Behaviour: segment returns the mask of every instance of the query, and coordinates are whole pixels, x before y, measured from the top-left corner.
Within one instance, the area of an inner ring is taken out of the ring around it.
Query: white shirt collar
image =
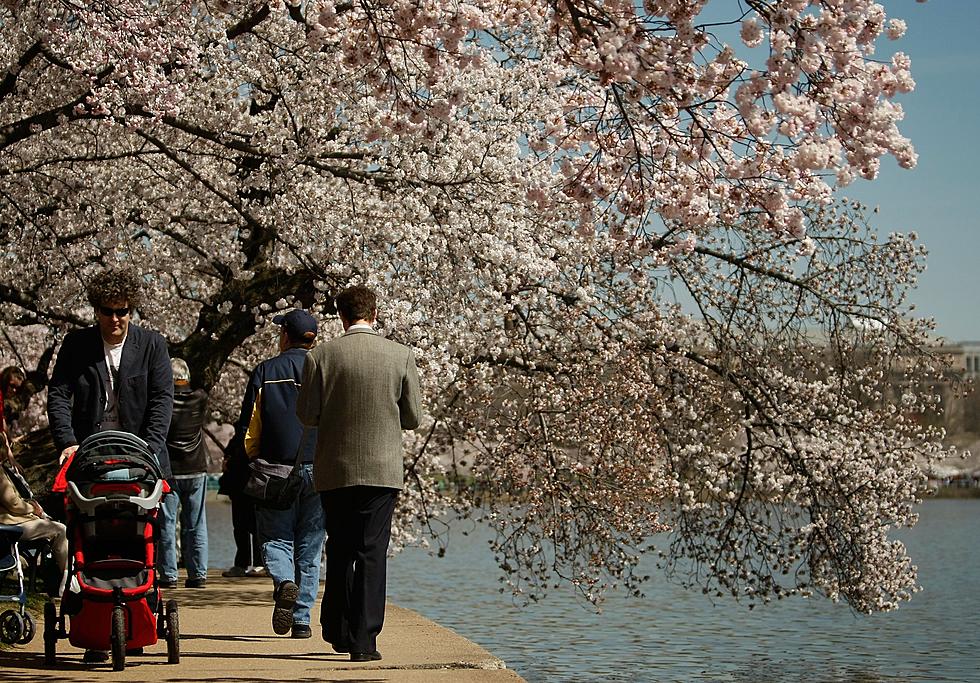
[[[353,324],[348,327],[347,332],[363,330],[374,331],[372,326],[368,324],[359,323],[357,324]]]

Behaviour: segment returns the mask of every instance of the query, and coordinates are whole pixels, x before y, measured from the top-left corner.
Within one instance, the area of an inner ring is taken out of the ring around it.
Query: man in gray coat
[[[315,488],[320,491],[326,530],[327,575],[320,616],[323,637],[337,652],[350,653],[351,662],[380,660],[376,639],[383,626],[386,591],[386,560],[393,510],[404,481],[401,429],[416,429],[420,416],[420,390],[414,356],[410,348],[381,337],[372,329],[376,316],[376,295],[367,287],[355,286],[342,291],[335,300],[345,334],[311,350],[306,359],[297,404],[297,415],[305,425],[318,427],[314,469]]]

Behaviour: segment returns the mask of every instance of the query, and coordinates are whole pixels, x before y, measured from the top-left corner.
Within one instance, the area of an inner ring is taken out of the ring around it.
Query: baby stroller
[[[94,434],[83,441],[65,472],[66,487],[65,512],[73,565],[70,581],[62,599],[60,616],[52,603],[45,606],[45,663],[54,664],[57,641],[65,637],[76,647],[93,650],[111,651],[113,670],[124,670],[126,652],[155,644],[159,638],[166,638],[169,663],[179,663],[179,626],[176,600],[163,601],[157,579],[156,564],[156,538],[161,497],[168,490],[157,461],[145,442],[132,434],[116,431],[105,431]]]
[[[17,602],[18,608],[4,610],[0,615],[0,642],[8,644],[28,644],[36,633],[36,624],[32,614],[26,610],[28,590],[35,590],[38,572],[41,571],[47,593],[51,595],[56,591],[59,580],[58,571],[50,557],[50,544],[47,539],[22,540],[24,529],[19,525],[0,524],[0,580],[13,573],[17,584],[17,593],[0,595],[0,602]],[[3,462],[0,467],[21,498],[27,501],[33,500],[34,496],[29,485],[18,468],[11,463]],[[25,581],[24,563],[29,568],[29,581]]]
[[[24,575],[18,541],[24,530],[16,525],[0,525],[0,575],[13,571],[17,576],[18,593],[0,595],[0,602],[16,602],[19,606],[15,609],[8,609],[0,613],[0,641],[9,644],[28,644],[35,635],[36,626],[32,615],[26,610],[27,592],[25,588]]]

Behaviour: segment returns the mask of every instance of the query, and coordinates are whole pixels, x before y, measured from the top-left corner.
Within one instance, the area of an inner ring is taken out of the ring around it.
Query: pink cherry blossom
[[[435,540],[449,512],[483,518],[500,533],[492,547],[514,593],[536,593],[564,579],[594,602],[613,584],[638,592],[637,560],[660,530],[675,531],[662,555],[666,570],[691,585],[751,602],[820,593],[866,612],[893,608],[916,591],[914,568],[891,528],[914,523],[923,463],[943,457],[939,433],[918,420],[936,401],[913,381],[903,403],[885,389],[895,368],[928,379],[942,363],[920,353],[930,325],[912,316],[906,294],[924,267],[924,252],[911,235],[876,236],[862,209],[836,194],[856,177],[875,178],[884,155],[911,169],[917,154],[899,127],[905,114],[896,100],[915,88],[909,57],[874,58],[877,43],[902,36],[906,25],[872,0],[542,2],[538,0],[245,1],[124,0],[77,3],[0,1],[0,268],[0,320],[33,362],[58,345],[67,329],[92,323],[83,285],[104,265],[126,263],[144,272],[147,291],[139,322],[161,330],[211,392],[215,417],[230,421],[240,401],[245,369],[274,352],[273,314],[296,305],[315,311],[326,337],[339,332],[331,295],[359,281],[380,291],[380,331],[415,348],[426,393],[427,422],[405,438],[407,483],[394,532],[398,544]]]

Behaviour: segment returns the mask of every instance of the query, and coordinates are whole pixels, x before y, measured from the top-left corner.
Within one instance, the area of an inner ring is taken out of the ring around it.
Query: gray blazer
[[[297,402],[297,414],[304,425],[319,427],[314,464],[315,488],[320,491],[362,485],[402,489],[404,476],[401,430],[417,428],[421,414],[419,381],[414,356],[410,348],[379,336],[371,330],[357,329],[315,347],[307,355]]]

